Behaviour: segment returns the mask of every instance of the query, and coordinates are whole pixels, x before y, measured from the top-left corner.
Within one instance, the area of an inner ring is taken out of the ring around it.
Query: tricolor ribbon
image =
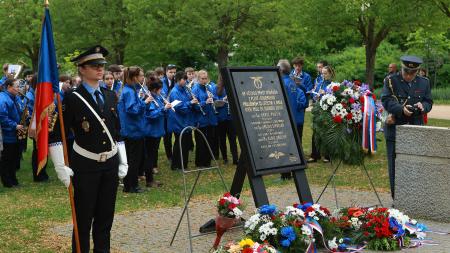
[[[364,151],[372,153],[376,152],[377,147],[376,142],[376,118],[375,120],[376,111],[375,102],[370,92],[366,92],[364,96],[364,108],[363,117],[362,140],[362,147]]]

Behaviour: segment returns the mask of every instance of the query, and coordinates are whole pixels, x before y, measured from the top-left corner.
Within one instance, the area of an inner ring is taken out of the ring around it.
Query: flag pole
[[[68,189],[71,208],[73,225],[73,231],[74,235],[76,252],[81,253],[81,249],[80,245],[79,236],[78,226],[77,222],[75,206],[73,190],[73,180],[71,176],[70,183]],[[69,168],[69,163],[67,149],[67,142],[65,133],[65,129],[63,117],[62,112],[62,105],[60,95],[57,91],[56,96],[57,100],[58,114],[60,126],[61,138],[63,146],[64,163]],[[47,10],[49,6],[49,1],[45,0],[44,6]]]
[[[80,243],[79,238],[79,234],[77,222],[75,205],[73,191],[73,179],[71,176],[70,181],[70,183],[68,188],[69,194],[70,203],[71,207],[74,235],[76,250],[77,253],[81,253]],[[69,164],[67,148],[67,142],[65,133],[65,129],[63,117],[62,112],[62,105],[60,95],[59,93],[56,93],[57,102],[58,110],[58,114],[60,126],[61,138],[63,146],[64,161],[66,166],[69,167]]]

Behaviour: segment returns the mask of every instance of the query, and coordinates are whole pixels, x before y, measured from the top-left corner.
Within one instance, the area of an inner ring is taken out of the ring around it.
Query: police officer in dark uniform
[[[400,72],[391,75],[385,78],[383,90],[381,96],[383,106],[389,114],[386,121],[384,134],[385,133],[388,161],[388,165],[392,197],[394,198],[395,184],[395,146],[396,126],[405,124],[418,125],[424,125],[423,114],[430,112],[433,103],[428,79],[418,76],[417,73],[422,60],[415,56],[401,56],[402,67]]]
[[[123,178],[127,173],[128,167],[125,149],[123,142],[118,142],[119,134],[116,101],[116,96],[114,92],[99,86],[99,81],[103,77],[106,61],[104,57],[108,54],[107,50],[100,46],[95,46],[71,60],[77,64],[79,73],[82,78],[82,83],[76,90],[65,97],[63,105],[63,116],[67,133],[69,129],[73,129],[75,140],[73,146],[74,150],[70,158],[70,168],[64,164],[63,151],[59,134],[59,123],[57,122],[55,128],[50,137],[49,152],[54,164],[59,179],[69,188],[70,178],[73,174],[74,198],[81,250],[81,252],[86,253],[90,251],[90,232],[92,227],[94,252],[110,252],[110,232],[113,222],[117,189],[119,178]],[[72,245],[73,252],[75,252],[75,244],[74,239]]]

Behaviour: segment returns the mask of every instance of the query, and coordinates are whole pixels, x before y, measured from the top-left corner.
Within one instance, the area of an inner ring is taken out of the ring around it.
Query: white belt
[[[74,151],[78,153],[78,154],[82,156],[98,162],[105,162],[110,158],[114,156],[117,152],[117,145],[114,145],[111,151],[103,152],[98,154],[96,153],[91,152],[81,147],[75,142],[74,141],[73,147]]]

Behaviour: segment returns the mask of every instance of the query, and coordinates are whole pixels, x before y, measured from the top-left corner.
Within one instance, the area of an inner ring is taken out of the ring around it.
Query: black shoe
[[[142,193],[145,191],[139,187],[135,187],[137,188],[129,189],[131,190],[125,189],[124,188],[123,192],[128,193]]]
[[[310,158],[306,161],[309,163],[313,163],[317,162],[317,159],[313,158]]]

